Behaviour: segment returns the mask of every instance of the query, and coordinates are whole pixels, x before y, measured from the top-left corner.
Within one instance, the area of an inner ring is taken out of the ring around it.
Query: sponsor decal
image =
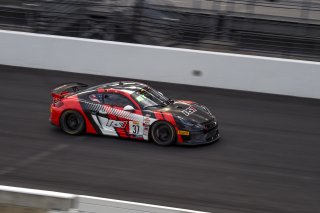
[[[143,133],[144,135],[148,135],[149,131],[149,126],[144,126]]]
[[[181,112],[183,113],[183,114],[187,116],[188,116],[196,112],[198,110],[194,107],[191,106]]]
[[[180,135],[189,136],[190,134],[190,132],[188,131],[182,130],[178,130],[177,134],[178,133]]]
[[[148,117],[144,118],[144,124],[146,125],[150,125],[151,121],[152,120]]]
[[[106,126],[118,128],[125,128],[127,123],[127,121],[121,121],[111,120],[109,119],[105,124]]]
[[[136,97],[136,100],[139,102],[141,102],[147,98],[143,95],[139,95],[141,96]]]

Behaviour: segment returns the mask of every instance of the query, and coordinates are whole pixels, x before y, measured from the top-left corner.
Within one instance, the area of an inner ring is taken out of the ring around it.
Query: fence
[[[260,0],[211,0],[187,0],[183,1],[165,0],[134,0],[130,1],[96,0],[92,1],[84,0],[79,1],[71,0],[37,1],[33,0],[17,1],[14,7],[10,1],[0,7],[0,28],[14,30],[69,36],[155,45],[239,53],[294,58],[320,61],[320,0],[276,0],[272,1]]]

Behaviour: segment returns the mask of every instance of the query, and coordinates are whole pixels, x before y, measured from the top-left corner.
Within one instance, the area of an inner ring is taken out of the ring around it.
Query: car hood
[[[178,116],[178,117],[192,121],[192,122],[201,123],[211,121],[216,118],[202,106],[204,105],[201,105],[194,102],[186,101],[175,101],[175,102],[163,108],[155,110],[164,113],[170,113],[174,116]]]

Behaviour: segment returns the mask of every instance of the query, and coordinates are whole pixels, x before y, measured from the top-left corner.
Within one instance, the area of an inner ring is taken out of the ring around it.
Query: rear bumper
[[[52,105],[51,104],[50,110],[50,114],[49,121],[52,125],[57,126],[59,126],[59,120],[61,111],[56,107],[55,107]]]

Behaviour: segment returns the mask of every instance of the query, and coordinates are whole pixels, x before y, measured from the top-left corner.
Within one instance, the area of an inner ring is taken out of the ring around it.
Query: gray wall
[[[312,62],[231,54],[160,47],[93,40],[73,38],[6,31],[0,31],[0,64],[75,72],[149,80],[231,89],[314,98],[320,98],[320,62]],[[194,71],[199,74],[194,76]]]

